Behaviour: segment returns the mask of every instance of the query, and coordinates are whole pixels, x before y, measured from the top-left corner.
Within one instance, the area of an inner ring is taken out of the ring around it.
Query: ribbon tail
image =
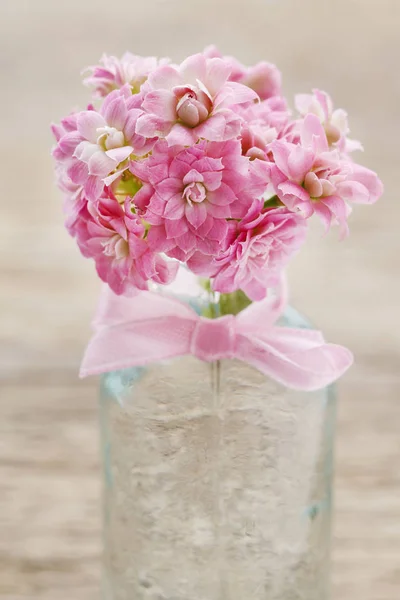
[[[268,376],[289,388],[307,391],[314,391],[327,386],[343,375],[353,362],[353,355],[347,348],[338,345],[325,343],[319,334],[314,336],[307,333],[302,344],[301,335],[302,330],[273,328],[269,333],[268,339],[251,339],[241,334],[237,349],[237,357],[253,366]],[[274,334],[278,329],[285,334],[285,340],[281,339],[274,340]]]
[[[267,330],[271,328],[283,313],[287,304],[288,296],[288,289],[286,276],[283,272],[280,276],[279,283],[275,290],[263,300],[258,302],[254,302],[241,312],[236,317],[240,330],[244,333],[252,331],[258,332],[261,326],[263,330]]]
[[[120,323],[112,327],[103,327],[98,329],[90,340],[81,363],[80,374],[82,378],[87,376],[137,366],[145,366],[151,363],[185,355],[190,353],[190,342],[196,322],[191,319],[170,316],[166,318],[155,319],[150,321]]]

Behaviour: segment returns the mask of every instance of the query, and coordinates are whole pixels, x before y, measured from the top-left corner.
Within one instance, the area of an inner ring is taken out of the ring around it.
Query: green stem
[[[219,294],[212,291],[210,279],[204,279],[200,281],[202,286],[208,293],[209,297],[209,302],[207,307],[203,312],[203,316],[210,318],[215,318],[229,314],[236,315],[239,313],[252,303],[243,291],[239,290],[228,294]]]
[[[278,207],[283,206],[283,204],[279,199],[277,195],[276,195],[265,201],[264,205],[264,209],[267,208],[274,208]]]

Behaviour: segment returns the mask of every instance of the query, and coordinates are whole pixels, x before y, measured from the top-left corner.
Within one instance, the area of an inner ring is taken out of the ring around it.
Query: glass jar
[[[335,416],[335,399],[332,387],[313,392],[289,390],[243,362],[228,359],[206,364],[192,355],[138,368],[104,374],[102,378],[100,403],[105,486],[104,514],[104,600],[326,600],[329,595],[329,577],[333,435]],[[174,292],[202,313],[216,311],[221,305],[220,299],[204,291],[194,296],[183,295],[178,283]],[[283,326],[310,327],[295,310],[288,308],[282,320]]]

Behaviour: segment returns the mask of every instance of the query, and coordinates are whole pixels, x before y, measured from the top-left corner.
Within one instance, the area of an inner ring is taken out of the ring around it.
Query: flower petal
[[[206,78],[207,70],[206,60],[203,54],[200,53],[190,56],[181,63],[179,70],[182,80],[186,84],[192,84],[196,85],[198,80],[205,82]]]
[[[128,112],[124,98],[120,96],[116,96],[107,106],[104,112],[104,117],[108,125],[122,131],[124,127],[127,117]]]
[[[230,204],[237,200],[237,196],[229,186],[222,182],[218,189],[214,191],[208,191],[207,196],[208,201],[213,204],[225,206]]]
[[[185,203],[180,194],[176,194],[175,196],[171,197],[165,206],[164,211],[164,217],[168,219],[176,220],[177,219],[181,219],[185,213]]]
[[[125,147],[116,148],[106,151],[105,154],[117,164],[121,163],[125,160],[132,154],[133,150],[134,149],[130,146],[123,146]]]
[[[176,108],[177,102],[176,98],[172,92],[167,90],[161,89],[163,90],[158,90],[147,93],[143,102],[142,107],[147,113],[153,114],[161,118],[165,121],[174,121],[177,119]]]
[[[206,219],[207,215],[207,210],[204,202],[199,204],[193,203],[186,203],[185,210],[185,214],[186,218],[193,227],[197,229],[203,224]]]
[[[88,163],[89,175],[93,175],[99,177],[105,177],[115,168],[116,164],[114,160],[106,155],[103,151],[99,150],[99,151],[93,154],[90,159]]]
[[[77,128],[82,137],[91,142],[96,144],[98,136],[97,129],[103,127],[107,125],[103,116],[99,113],[93,110],[88,111],[84,111],[80,113],[77,118]]]
[[[307,114],[302,123],[300,136],[302,145],[310,148],[317,152],[325,152],[329,150],[329,147],[325,131],[320,121],[316,115],[311,114]]]

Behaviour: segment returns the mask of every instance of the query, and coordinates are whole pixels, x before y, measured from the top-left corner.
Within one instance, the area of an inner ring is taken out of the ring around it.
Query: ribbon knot
[[[287,387],[302,390],[316,390],[330,384],[344,373],[353,362],[351,351],[339,345],[327,344],[320,331],[275,326],[285,307],[285,295],[268,297],[263,301],[253,303],[236,316],[229,315],[214,319],[208,319],[200,316],[187,304],[177,299],[155,293],[144,291],[133,297],[116,296],[106,287],[103,292],[95,322],[95,332],[87,347],[80,372],[82,376],[149,364],[190,354],[201,360],[210,362],[222,359],[235,358],[248,364]]]
[[[191,342],[191,354],[204,361],[211,362],[221,359],[233,358],[235,354],[236,326],[235,317],[232,315],[227,315],[217,319],[209,319],[202,317],[196,323]]]

